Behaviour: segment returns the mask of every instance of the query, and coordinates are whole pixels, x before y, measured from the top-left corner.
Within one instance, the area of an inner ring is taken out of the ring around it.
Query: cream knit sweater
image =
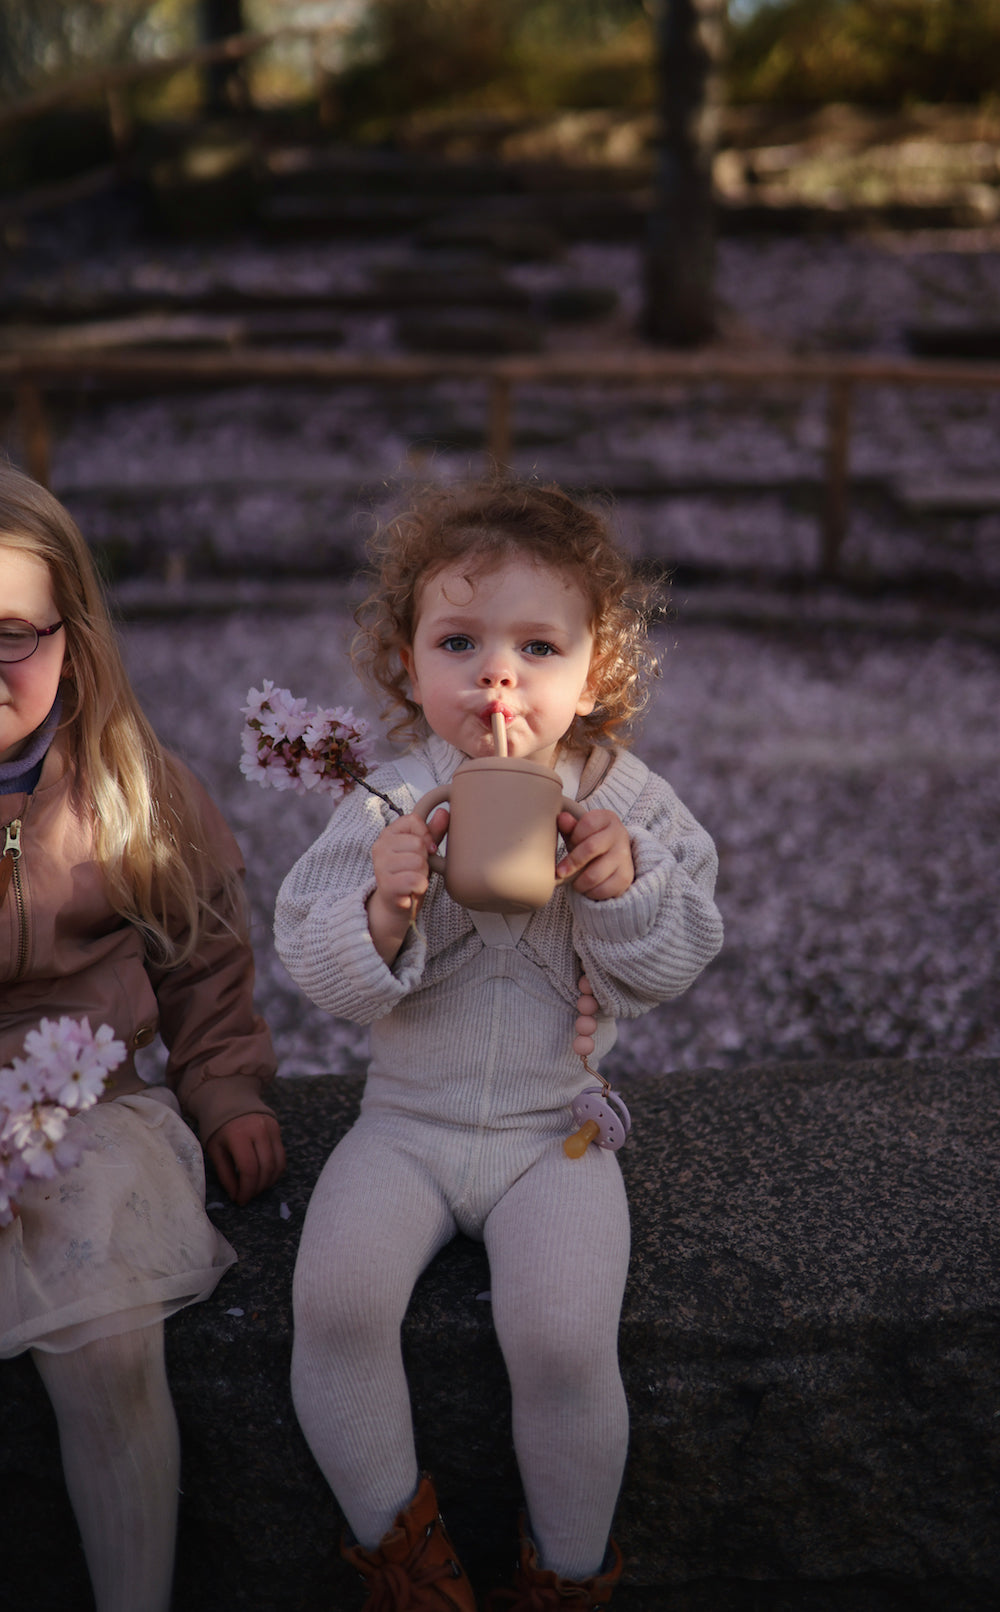
[[[712,899],[718,862],[712,842],[666,783],[629,752],[595,747],[586,760],[577,797],[590,809],[611,808],[621,817],[630,835],[635,868],[634,884],[619,898],[596,903],[563,886],[530,920],[517,944],[487,946],[467,912],[452,901],[434,874],[415,931],[411,931],[391,969],[381,960],[368,932],[365,904],[374,887],[370,848],[390,817],[383,803],[359,787],[337,804],[328,827],[287,876],[278,895],[275,944],[284,966],[309,998],[330,1013],[372,1026],[372,1056],[364,1105],[464,1126],[545,1126],[546,1117],[565,1129],[565,1107],[581,1089],[581,1066],[571,1047],[578,976],[585,971],[601,1008],[595,1059],[614,1045],[616,1018],[637,1016],[684,991],[720,949],[723,923]],[[438,783],[447,782],[464,757],[434,735],[414,753]],[[374,772],[371,782],[407,811],[415,803],[413,794],[392,762]]]

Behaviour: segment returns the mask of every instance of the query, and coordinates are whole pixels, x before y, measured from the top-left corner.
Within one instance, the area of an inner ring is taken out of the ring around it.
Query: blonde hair
[[[0,545],[37,556],[48,569],[56,609],[65,626],[66,651],[63,672],[60,727],[69,737],[79,796],[92,818],[96,854],[114,909],[142,932],[152,956],[171,967],[190,959],[209,920],[230,925],[233,915],[243,922],[242,896],[235,880],[225,891],[225,919],[212,905],[192,868],[205,843],[202,825],[176,760],[164,750],[132,691],[92,556],[77,526],[62,505],[40,485],[9,465],[0,464]]]
[[[408,694],[409,680],[399,651],[412,645],[422,586],[441,569],[465,562],[470,576],[492,571],[513,555],[523,555],[570,578],[583,592],[594,637],[590,681],[598,702],[590,716],[576,717],[563,743],[578,749],[600,739],[628,745],[637,716],[648,700],[648,677],[658,674],[658,664],[647,638],[649,620],[659,604],[661,585],[656,579],[644,580],[614,540],[607,521],[557,488],[501,476],[426,489],[413,505],[378,529],[368,545],[371,590],[354,613],[359,629],[352,646],[352,660],[359,675],[385,697],[381,715],[394,718],[388,737],[402,740],[428,731],[421,710]]]

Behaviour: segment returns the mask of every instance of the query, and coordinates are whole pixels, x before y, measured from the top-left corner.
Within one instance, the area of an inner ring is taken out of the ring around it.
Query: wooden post
[[[220,56],[214,56],[207,61],[204,79],[205,110],[211,117],[249,109],[250,100],[241,55],[227,51]],[[202,40],[208,45],[226,46],[231,41],[238,41],[244,30],[242,0],[198,0],[197,13]]]
[[[123,166],[133,146],[135,135],[135,126],[127,90],[123,85],[108,85],[105,92],[109,128],[118,164]]]
[[[23,377],[18,381],[16,390],[19,431],[24,457],[24,470],[44,487],[49,488],[50,466],[50,438],[41,389],[35,379]]]
[[[508,377],[498,374],[493,374],[490,381],[487,451],[494,464],[499,467],[509,465],[512,449],[511,404],[511,383]]]
[[[652,207],[648,216],[644,271],[645,287],[644,332],[651,341],[675,347],[692,347],[708,341],[715,332],[715,228],[712,169],[721,100],[721,65],[725,47],[726,0],[659,0],[659,152]]]
[[[820,573],[824,579],[833,579],[838,572],[840,551],[846,534],[848,515],[848,492],[851,410],[853,387],[850,379],[842,375],[831,378],[828,388],[826,490],[825,506],[823,512]]]

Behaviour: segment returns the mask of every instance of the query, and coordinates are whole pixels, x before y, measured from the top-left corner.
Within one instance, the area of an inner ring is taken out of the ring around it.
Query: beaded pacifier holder
[[[581,1158],[591,1143],[614,1152],[623,1146],[631,1129],[631,1116],[620,1094],[612,1090],[609,1083],[599,1072],[591,1068],[588,1059],[594,1048],[593,1032],[596,1028],[597,1001],[592,994],[589,980],[583,975],[579,982],[580,994],[577,1005],[576,1035],[574,1049],[580,1057],[585,1070],[598,1084],[586,1087],[572,1103],[572,1115],[579,1129],[563,1142],[563,1150],[570,1159]]]

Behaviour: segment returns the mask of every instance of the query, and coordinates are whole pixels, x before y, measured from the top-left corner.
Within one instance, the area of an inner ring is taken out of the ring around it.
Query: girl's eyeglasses
[[[65,624],[62,620],[40,630],[28,621],[11,618],[0,620],[0,663],[18,663],[30,658],[37,648],[40,640],[53,634]]]

